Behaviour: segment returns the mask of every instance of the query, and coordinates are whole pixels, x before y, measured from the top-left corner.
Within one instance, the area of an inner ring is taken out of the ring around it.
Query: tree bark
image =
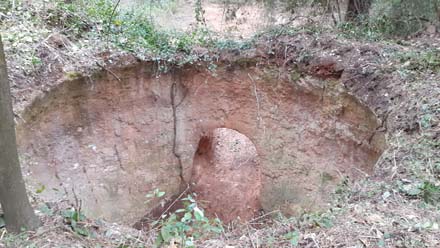
[[[31,230],[39,226],[40,222],[36,216],[29,202],[18,158],[14,122],[9,82],[7,73],[7,69],[1,36],[0,37],[0,202],[3,210],[7,230],[11,232],[19,232],[23,230]]]
[[[359,22],[359,18],[363,15],[368,15],[372,2],[372,0],[348,0],[347,11],[345,17],[345,21],[348,22],[352,22],[357,23]]]

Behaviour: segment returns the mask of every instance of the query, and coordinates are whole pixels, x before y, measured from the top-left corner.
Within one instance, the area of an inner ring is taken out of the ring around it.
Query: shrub
[[[400,36],[405,36],[413,34],[423,29],[426,23],[436,23],[440,20],[438,18],[440,2],[439,0],[425,0],[421,1],[405,0],[391,0],[381,1],[377,0],[373,5],[371,12],[371,23],[378,28],[377,29],[386,34]]]
[[[168,213],[163,215],[160,220],[153,223],[153,226],[158,226],[161,228],[155,243],[155,247],[159,247],[164,244],[176,243],[180,244],[180,247],[195,247],[194,241],[212,234],[219,234],[223,232],[222,222],[218,218],[212,219],[208,219],[205,215],[203,209],[199,207],[196,201],[192,195],[189,195],[181,200],[184,207],[175,211],[174,213]]]

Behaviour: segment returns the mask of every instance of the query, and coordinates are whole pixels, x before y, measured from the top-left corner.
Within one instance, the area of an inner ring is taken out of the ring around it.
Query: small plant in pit
[[[76,233],[83,236],[90,236],[90,232],[85,225],[86,216],[78,209],[71,207],[73,208],[62,211],[62,215],[64,218],[64,222]]]
[[[300,235],[298,231],[291,231],[293,232],[289,232],[283,235],[283,237],[284,239],[289,241],[289,243],[293,246],[298,246],[299,241],[300,239]]]
[[[153,199],[156,198],[160,198],[164,196],[166,192],[160,191],[161,190],[157,188],[155,189],[146,195],[147,200],[146,203],[147,203]]]
[[[430,204],[434,204],[440,202],[440,186],[433,183],[427,181],[421,182],[406,183],[401,181],[397,182],[400,191],[410,197],[423,199],[424,202]]]
[[[326,212],[317,212],[307,213],[301,216],[300,221],[301,225],[305,226],[309,226],[311,228],[330,228],[333,226],[334,214],[330,211]]]
[[[180,200],[184,208],[182,208],[170,213],[165,213],[157,220],[150,224],[152,227],[158,228],[159,232],[155,242],[155,247],[159,247],[164,244],[177,244],[181,247],[186,247],[188,248],[195,247],[194,242],[195,240],[209,236],[222,233],[223,231],[222,223],[218,218],[210,219],[206,217],[203,209],[199,207],[193,194],[188,194],[186,197]],[[146,196],[149,198],[156,197],[161,197],[166,193],[156,190]]]

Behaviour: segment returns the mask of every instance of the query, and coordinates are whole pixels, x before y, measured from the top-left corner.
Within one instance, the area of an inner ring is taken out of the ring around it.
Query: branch
[[[110,27],[112,20],[114,16],[116,10],[119,5],[121,0],[118,0],[118,1],[115,5],[110,16],[109,21],[109,27]]]
[[[111,28],[111,24],[113,20],[114,15],[118,6],[119,6],[121,0],[118,0],[113,9],[109,18],[109,21],[107,29],[108,29],[107,32],[107,46],[109,42],[109,36]]]
[[[104,70],[108,72],[113,76],[120,82],[121,82],[121,80],[115,73],[108,69],[103,66],[104,65],[99,64],[99,62],[96,62],[97,65]]]

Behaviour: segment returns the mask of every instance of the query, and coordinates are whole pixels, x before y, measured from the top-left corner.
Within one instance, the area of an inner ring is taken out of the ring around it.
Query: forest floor
[[[360,181],[344,181],[336,190],[327,210],[320,212],[312,212],[289,218],[281,216],[278,212],[268,213],[247,223],[235,223],[225,227],[222,234],[195,241],[196,247],[417,247],[440,247],[440,51],[440,37],[436,34],[424,34],[404,40],[387,39],[372,41],[353,37],[341,31],[304,27],[291,30],[284,26],[258,36],[250,43],[241,42],[232,46],[228,45],[206,48],[195,46],[183,54],[179,52],[172,55],[174,62],[191,57],[191,63],[211,64],[204,60],[206,54],[224,61],[238,60],[250,57],[258,59],[258,64],[269,64],[288,67],[294,65],[301,69],[303,73],[318,76],[340,70],[346,72],[339,81],[361,101],[372,109],[382,122],[382,131],[386,132],[387,148],[377,163],[373,174]],[[147,54],[140,51],[127,51],[102,37],[88,36],[76,36],[73,31],[56,25],[48,24],[53,16],[52,12],[39,12],[32,8],[13,11],[7,15],[0,15],[0,30],[4,41],[16,117],[18,122],[23,110],[37,98],[63,81],[79,74],[90,75],[96,71],[128,65],[137,60],[154,60],[160,62],[153,52]],[[141,231],[125,226],[87,218],[81,224],[89,230],[89,236],[74,231],[62,212],[71,206],[66,202],[47,204],[38,199],[39,189],[30,188],[29,193],[38,215],[43,224],[39,229],[16,235],[0,228],[0,247],[152,247],[159,230]],[[331,65],[328,71],[314,70],[327,66],[330,59]],[[181,247],[177,244],[168,247]]]

